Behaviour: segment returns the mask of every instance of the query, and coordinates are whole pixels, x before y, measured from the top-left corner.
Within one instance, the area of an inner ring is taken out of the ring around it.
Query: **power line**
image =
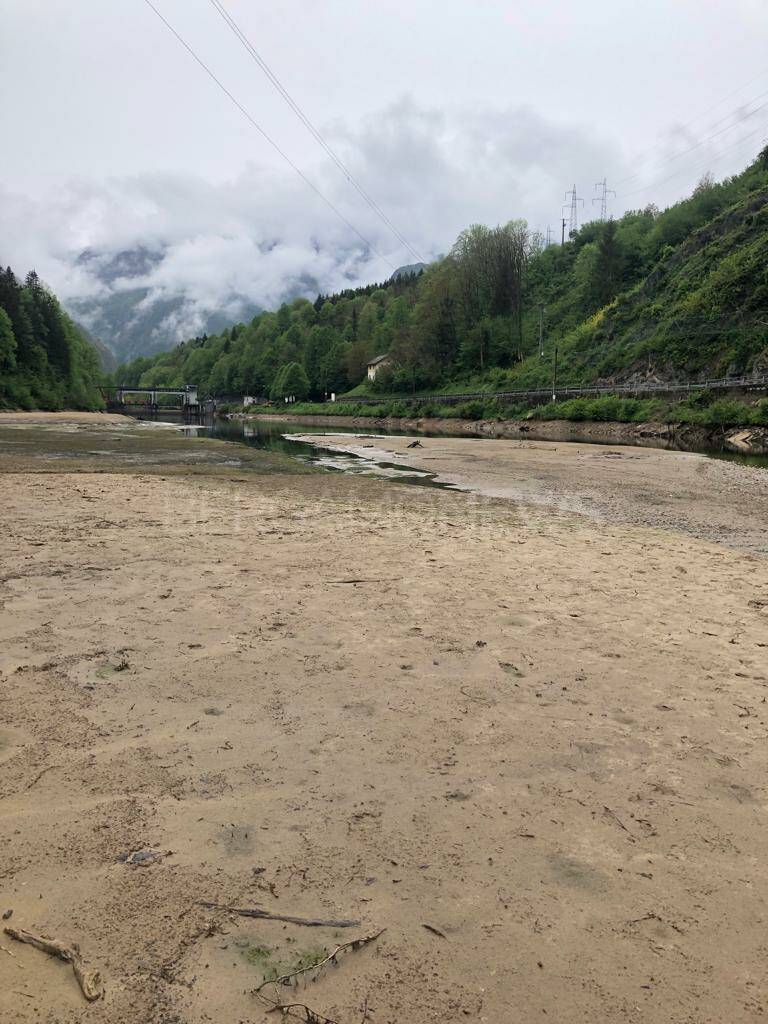
[[[397,228],[375,201],[359,183],[330,145],[286,89],[261,55],[259,54],[220,0],[208,0],[242,44],[252,59],[259,67],[287,104],[349,182],[399,241],[418,262],[425,262],[422,256]]]
[[[768,100],[759,106],[742,114],[738,119],[706,136],[687,148],[659,162],[652,170],[658,170],[697,149],[747,120],[768,106]],[[730,112],[716,122],[710,127],[715,128],[743,109],[743,106]],[[636,173],[619,180],[616,184],[620,185],[635,179],[639,176],[640,172]],[[749,102],[753,103],[757,100],[768,94],[768,90],[759,95]]]
[[[395,266],[387,258],[377,251],[369,240],[358,230],[305,174],[267,133],[207,65],[150,0],[143,0],[147,5],[198,64],[248,121],[305,183],[348,228],[361,240],[370,251],[390,267],[394,272]]]
[[[706,116],[719,106],[756,82],[765,77],[768,72],[768,67],[736,89],[723,96],[705,110],[691,118],[679,127],[679,131],[683,131],[697,121]],[[726,119],[744,107],[743,103],[734,111],[730,112],[723,118],[716,122],[714,126],[719,124]],[[620,184],[632,180],[638,176],[638,174],[634,174],[619,180],[616,184]],[[754,102],[762,97],[766,93],[762,93],[747,102]],[[653,148],[660,149],[659,143]]]
[[[718,100],[704,111],[690,119],[681,126],[681,131],[688,127],[696,121],[706,116],[723,103],[730,99],[762,78],[768,73],[768,69],[765,69],[759,73],[748,81]]]
[[[697,173],[702,170],[706,170],[710,165],[719,161],[756,135],[765,130],[765,125],[761,126],[740,139],[728,147],[717,156],[710,159],[704,164],[699,165],[697,169],[685,168],[679,169],[663,179],[651,183],[620,195],[617,198],[621,200],[625,199],[649,189],[658,187],[664,184],[683,173]]]

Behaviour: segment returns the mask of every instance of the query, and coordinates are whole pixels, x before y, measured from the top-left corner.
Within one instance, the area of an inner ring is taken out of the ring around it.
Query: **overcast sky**
[[[595,182],[605,177],[618,194],[611,211],[667,203],[686,193],[707,169],[718,177],[742,168],[763,145],[768,129],[768,75],[768,23],[765,0],[611,0],[515,2],[494,0],[283,0],[279,3],[225,0],[227,8],[264,59],[395,225],[426,258],[444,252],[465,225],[525,217],[534,228],[558,230],[565,190],[575,183],[590,216]],[[23,271],[33,264],[65,298],[94,292],[98,285],[72,262],[85,247],[107,254],[135,245],[162,246],[166,257],[149,283],[159,294],[182,293],[211,305],[238,291],[265,305],[280,298],[285,280],[310,273],[330,289],[351,280],[379,279],[413,258],[362,201],[279,97],[208,0],[152,0],[265,130],[382,256],[366,255],[359,240],[285,163],[214,85],[143,0],[0,0],[0,139],[0,260]]]

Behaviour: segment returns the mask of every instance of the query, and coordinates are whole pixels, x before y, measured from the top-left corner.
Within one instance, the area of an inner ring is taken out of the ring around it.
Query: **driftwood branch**
[[[296,1017],[308,1024],[338,1024],[338,1022],[319,1013],[303,1003],[284,1003],[265,994],[262,990],[270,985],[279,986],[295,985],[301,977],[310,974],[315,975],[330,963],[336,963],[339,955],[347,950],[356,951],[377,939],[385,929],[381,929],[377,932],[339,945],[329,954],[316,962],[274,979],[264,980],[254,991],[254,995],[270,1005],[267,1012]]]
[[[6,926],[3,931],[10,937],[20,942],[28,944],[48,954],[71,964],[76,978],[87,1001],[94,1001],[103,995],[103,986],[99,970],[91,971],[87,970],[77,945],[68,946],[61,941],[35,935],[27,931]]]
[[[220,910],[246,917],[272,920],[312,927],[322,927],[343,928],[359,926],[361,922],[357,920],[308,919],[287,915],[277,914],[258,908],[238,908],[206,901],[198,901],[198,905],[207,909]]]
[[[374,941],[386,930],[382,929],[377,932],[339,945],[328,955],[316,962],[274,979],[265,980],[254,991],[259,994],[263,988],[270,984],[279,985],[287,985],[303,975],[314,972],[318,972],[331,962],[335,963],[338,956],[347,950],[355,951]]]

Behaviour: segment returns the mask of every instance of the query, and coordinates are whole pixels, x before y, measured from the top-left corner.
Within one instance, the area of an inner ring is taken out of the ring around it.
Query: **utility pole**
[[[544,322],[545,306],[541,303],[539,310],[539,354],[540,358],[544,358],[544,344],[543,340]]]
[[[562,218],[561,244],[562,245],[564,245],[565,238],[565,234],[566,218]]]
[[[607,198],[609,194],[615,197],[617,192],[607,187],[607,180],[605,177],[603,181],[595,184],[595,189],[598,190],[598,195],[592,199],[592,203],[600,202],[601,206],[600,220],[605,222],[607,215]]]
[[[577,196],[576,187],[574,183],[573,189],[565,193],[565,198],[570,202],[563,205],[563,209],[569,208],[569,234],[577,230],[578,226],[578,202],[583,204],[584,200]]]

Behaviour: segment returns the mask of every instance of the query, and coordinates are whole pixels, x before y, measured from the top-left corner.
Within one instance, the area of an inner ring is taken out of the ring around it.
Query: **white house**
[[[374,381],[380,369],[392,362],[390,354],[383,354],[372,359],[367,365],[367,376],[369,381]]]

